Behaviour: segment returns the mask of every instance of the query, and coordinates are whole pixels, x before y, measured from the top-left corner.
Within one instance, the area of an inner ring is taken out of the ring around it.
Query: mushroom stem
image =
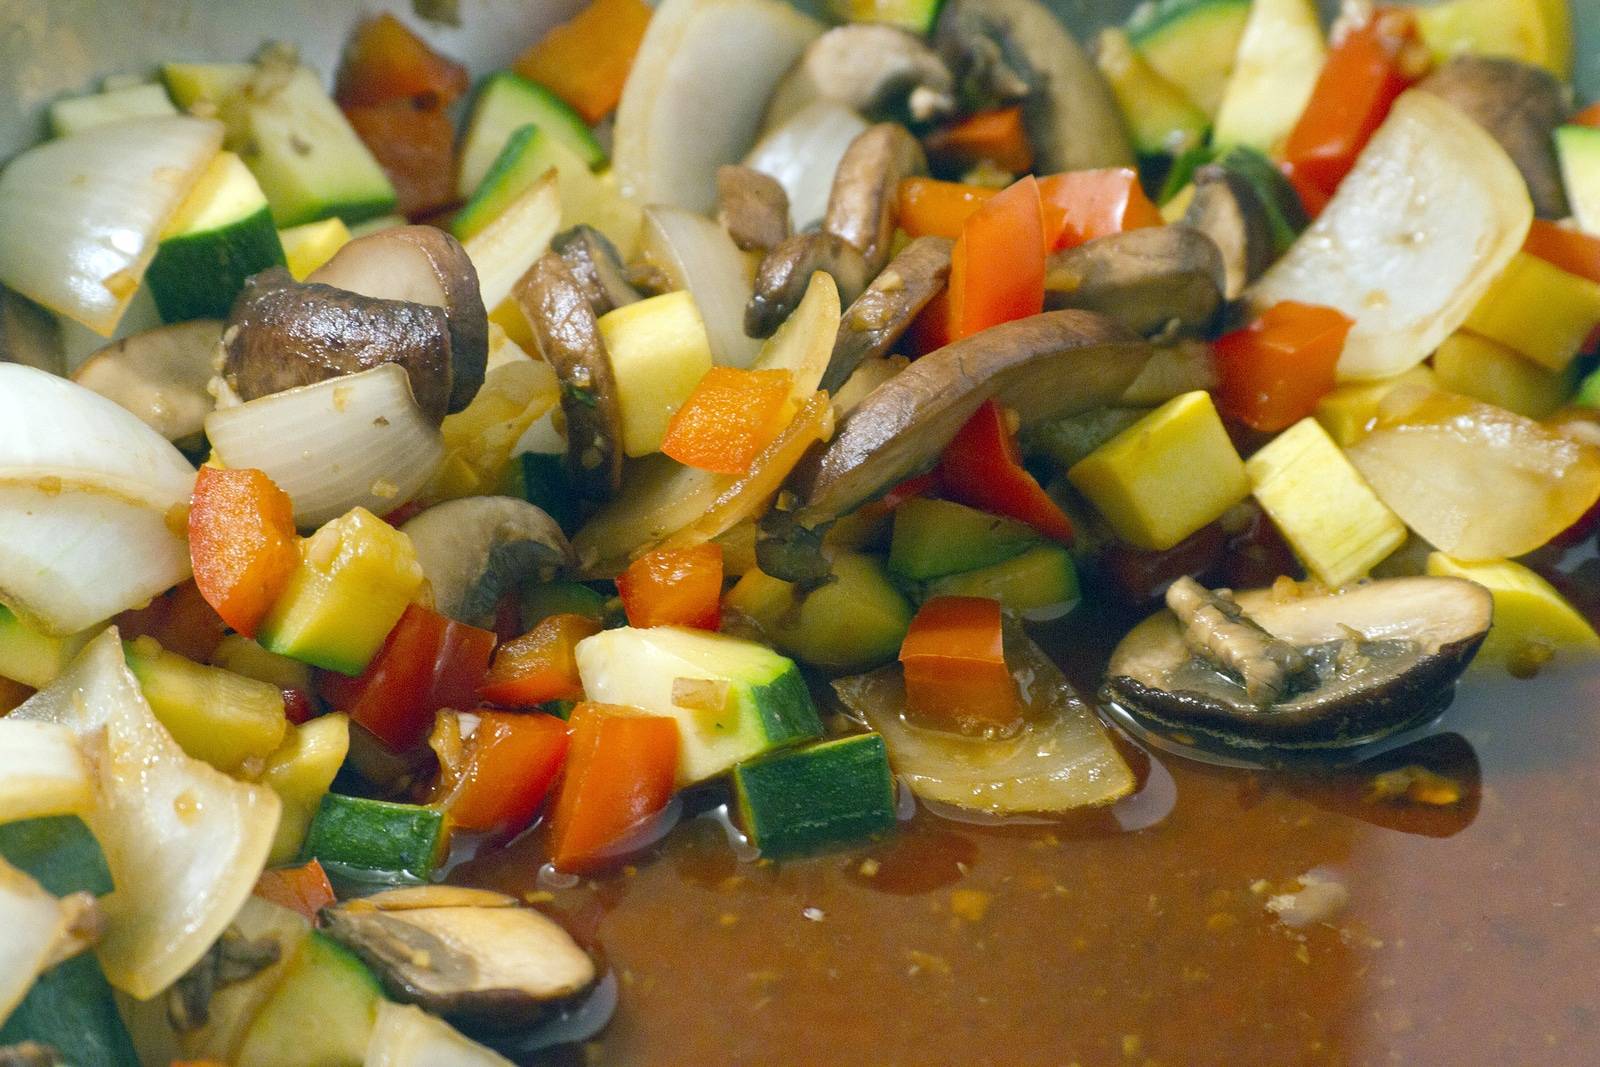
[[[1309,663],[1300,650],[1268,632],[1247,615],[1227,590],[1210,591],[1187,575],[1174,582],[1166,594],[1166,604],[1183,626],[1183,641],[1190,650],[1212,664],[1237,676],[1244,684],[1248,698],[1259,707],[1271,706],[1286,695],[1297,676],[1305,671]]]

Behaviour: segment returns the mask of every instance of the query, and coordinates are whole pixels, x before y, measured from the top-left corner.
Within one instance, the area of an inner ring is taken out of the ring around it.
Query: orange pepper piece
[[[998,194],[999,190],[927,178],[915,177],[902,180],[897,189],[897,215],[899,227],[911,236],[943,236],[953,240],[959,237],[966,221],[985,203]]]
[[[1136,172],[1129,167],[1059,173],[1039,180],[1039,193],[1044,210],[1046,247],[1050,252],[1067,249],[1097,238],[1135,229],[1162,225],[1164,221],[1158,209],[1145,193]]]
[[[565,758],[569,741],[567,724],[553,715],[485,710],[478,711],[479,722],[469,741],[469,755],[461,778],[445,805],[454,824],[467,829],[508,833],[519,831],[530,823],[548,795]]]
[[[574,651],[578,642],[599,632],[602,626],[593,619],[575,614],[555,614],[544,619],[525,635],[503,645],[498,649],[480,691],[484,699],[496,704],[520,707],[530,707],[551,701],[581,699],[582,691]]]
[[[721,474],[739,474],[748,470],[753,459],[782,431],[795,376],[788,370],[749,370],[719,366],[708,371],[670,421],[659,451],[685,465]]]
[[[420,217],[447,207],[454,201],[455,129],[447,113],[436,107],[419,107],[407,100],[375,105],[346,105],[343,110],[347,120],[388,176],[396,192],[396,211],[409,217]]]
[[[326,872],[315,858],[301,866],[265,869],[260,875],[253,892],[255,896],[297,912],[315,923],[319,909],[335,902],[336,897]]]
[[[1271,433],[1284,429],[1310,414],[1320,399],[1334,387],[1336,367],[1353,321],[1333,308],[1284,301],[1271,307],[1246,327],[1217,339],[1213,348],[1220,381],[1217,396],[1223,412],[1254,429]]]
[[[607,855],[633,828],[665,808],[674,791],[680,740],[676,719],[644,715],[636,709],[584,702],[573,710],[568,726],[570,737],[566,770],[551,817],[552,859],[557,867],[571,872],[592,869],[615,857]]]
[[[950,341],[959,340],[993,326],[1039,313],[1043,309],[1045,265],[1044,224],[1038,182],[1028,175],[984,203],[965,223],[953,251],[948,287]]]
[[[935,597],[925,602],[912,621],[898,657],[904,671],[908,717],[934,728],[972,733],[1013,728],[1021,718],[1019,691],[1004,658],[1000,604],[993,599],[969,597]]]
[[[570,20],[559,25],[517,59],[512,67],[517,73],[548,87],[592,125],[614,110],[651,16],[651,8],[641,0],[596,0]]]
[[[954,125],[935,132],[926,138],[925,145],[930,155],[957,166],[970,166],[986,161],[1015,175],[1032,171],[1034,158],[1022,119],[1022,109],[1019,105],[1001,109],[979,112]]]
[[[194,577],[200,593],[228,625],[246,636],[253,636],[257,627],[287,585],[300,560],[292,501],[264,472],[252,469],[226,470],[203,465],[197,474],[188,521],[188,534]]]
[[[1575,275],[1600,283],[1600,237],[1563,227],[1547,220],[1535,219],[1530,227],[1523,250]]]
[[[420,37],[391,14],[384,13],[360,23],[346,48],[337,79],[335,97],[342,106],[372,105],[404,100],[442,109],[466,93],[470,81],[466,68],[432,50]]]
[[[720,603],[723,581],[723,550],[720,544],[706,543],[683,549],[661,549],[647,553],[635,560],[616,581],[629,624],[635,627],[674,625],[716,630],[720,623]]]

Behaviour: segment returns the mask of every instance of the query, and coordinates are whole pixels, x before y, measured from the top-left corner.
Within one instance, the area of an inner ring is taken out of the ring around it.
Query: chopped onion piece
[[[553,169],[522,193],[486,226],[465,242],[464,247],[478,275],[480,293],[485,307],[494,314],[509,297],[517,282],[545,252],[561,221],[561,207],[556,174]]]
[[[763,136],[745,159],[744,164],[777,180],[788,196],[792,229],[798,232],[818,222],[825,214],[838,164],[848,146],[869,125],[860,115],[836,101],[818,100],[808,105]]]
[[[58,960],[57,947],[70,937],[69,927],[78,912],[53,896],[25,873],[13,868],[0,857],[0,929],[5,933],[0,939],[0,1025],[23,999],[39,974]]]
[[[111,984],[137,998],[149,998],[169,986],[203,956],[249,896],[272,844],[280,811],[279,798],[267,787],[242,783],[185,754],[151,710],[125,661],[118,631],[109,627],[50,685],[10,714],[13,719],[59,723],[73,730],[95,776],[97,801],[83,818],[105,854],[115,890],[103,900],[107,922],[97,955]]]
[[[293,499],[297,523],[313,528],[359,505],[381,515],[410,500],[431,478],[445,455],[441,435],[414,401],[406,371],[398,364],[386,364],[369,370],[281,392],[213,412],[206,420],[206,432],[218,459],[228,467],[261,469]]]
[[[84,813],[93,802],[93,783],[88,765],[79,750],[76,735],[64,725],[8,718],[0,718],[0,823],[58,815]]]
[[[375,1027],[369,1039],[363,1067],[512,1067],[511,1062],[495,1052],[471,1040],[445,1022],[412,1005],[401,1005],[383,1000],[378,1007]]]
[[[181,115],[121,121],[43,143],[14,158],[0,174],[0,281],[46,307],[110,337],[155,252],[161,231],[222,145],[223,125],[213,120]]]
[[[762,341],[748,336],[744,329],[745,307],[752,294],[753,262],[740,252],[724,228],[704,216],[673,207],[655,206],[647,209],[641,238],[645,257],[665,272],[675,289],[689,290],[706,326],[715,364],[744,368],[751,367],[762,347]]]

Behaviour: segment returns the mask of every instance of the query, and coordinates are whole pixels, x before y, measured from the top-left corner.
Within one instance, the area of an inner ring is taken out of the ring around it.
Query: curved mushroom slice
[[[749,337],[765,338],[773,335],[804,298],[813,273],[821,271],[830,275],[837,285],[841,302],[852,302],[863,292],[871,276],[867,263],[857,248],[842,238],[828,232],[810,232],[794,235],[782,242],[764,257],[758,269],[751,298],[745,309],[744,330]]]
[[[724,165],[717,170],[718,198],[718,219],[727,231],[737,247],[744,251],[765,251],[774,247],[789,236],[789,205],[787,193],[776,179],[748,166]]]
[[[482,385],[488,352],[488,322],[475,268],[460,243],[450,234],[431,226],[414,225],[389,228],[348,242],[326,263],[306,279],[368,297],[443,308],[450,333],[452,377],[448,411],[464,410]]]
[[[924,308],[947,285],[953,242],[945,237],[927,236],[912,240],[844,312],[830,362],[819,387],[834,395],[865,360],[886,356]]]
[[[597,973],[594,962],[555,921],[530,908],[513,905],[385,908],[379,898],[357,899],[322,910],[323,932],[355,952],[371,967],[392,997],[450,1018],[475,1022],[498,1029],[514,1029],[535,1022],[551,1005],[575,996],[594,983]]]
[[[1223,258],[1215,243],[1201,232],[1179,224],[1138,229],[1099,238],[1050,257],[1045,282],[1047,307],[1080,309],[1102,313],[1141,335],[1153,335],[1175,327],[1178,332],[1202,333],[1212,324],[1222,304],[1226,280]]]
[[[862,132],[850,143],[835,172],[822,228],[852,244],[866,260],[869,276],[877,273],[888,260],[896,226],[897,191],[901,180],[927,172],[927,159],[919,142],[904,127],[896,123],[879,123]]]
[[[551,250],[558,253],[587,297],[596,317],[641,299],[641,294],[629,280],[627,270],[616,247],[604,234],[587,225],[580,225],[556,235],[551,242]]]
[[[871,393],[847,418],[827,448],[795,474],[790,486],[799,497],[796,519],[811,528],[839,517],[905,479],[930,468],[961,427],[985,400],[993,398],[1018,411],[1024,425],[1114,403],[1138,375],[1152,351],[1147,344],[1105,317],[1080,310],[1045,313],[993,327],[922,357]]]
[[[66,358],[58,320],[51,313],[13,290],[0,285],[0,362],[15,362],[59,375],[66,374]]]
[[[611,498],[620,487],[623,455],[621,419],[614,376],[590,300],[560,255],[552,252],[541,257],[518,284],[515,295],[531,328],[540,354],[555,370],[561,382],[561,403],[567,431],[567,466],[580,495],[602,500]]]
[[[1528,187],[1538,217],[1549,219],[1562,219],[1570,212],[1552,135],[1571,110],[1571,91],[1554,75],[1544,69],[1506,57],[1456,55],[1422,82],[1420,87],[1456,106],[1491,134],[1517,166]]]
[[[1436,700],[1461,674],[1489,631],[1493,599],[1481,585],[1456,578],[1412,577],[1377,581],[1332,593],[1283,593],[1267,588],[1225,599],[1236,613],[1231,634],[1217,629],[1201,635],[1208,621],[1192,609],[1216,598],[1179,596],[1178,611],[1161,611],[1134,628],[1116,649],[1107,670],[1106,692],[1111,700],[1171,728],[1199,732],[1230,745],[1250,747],[1350,747],[1411,724],[1437,708]],[[1279,665],[1281,686],[1248,686],[1256,653]]]
[[[203,433],[205,419],[215,406],[207,385],[215,373],[215,360],[224,329],[221,321],[202,319],[168,325],[134,334],[97,351],[71,376],[74,381],[120,404],[167,439],[175,442]]]
[[[1034,0],[950,0],[941,15],[936,35],[946,55],[954,57],[961,75],[1003,98],[1021,98],[1024,121],[1039,173],[1133,165],[1135,157],[1112,93],[1102,74],[1073,37],[1046,7]]]
[[[558,524],[541,509],[519,498],[497,496],[459,498],[432,506],[405,523],[401,530],[410,538],[418,560],[432,588],[436,610],[449,617],[478,626],[491,623],[501,595],[521,584],[549,580],[572,566],[573,552]]]
[[[452,348],[447,317],[443,309],[414,302],[374,298],[324,284],[298,283],[280,266],[250,277],[236,300],[224,335],[223,379],[244,402],[394,362],[406,370],[417,405],[436,423],[443,421],[452,397]]]
[[[1224,272],[1223,296],[1230,301],[1237,299],[1248,285],[1262,275],[1276,257],[1272,226],[1265,207],[1246,179],[1212,163],[1199,169],[1194,177],[1195,195],[1183,218],[1183,224],[1209,237],[1221,255]]]
[[[819,99],[833,101],[859,112],[871,114],[902,110],[916,123],[938,119],[954,109],[954,77],[942,58],[919,37],[898,27],[867,23],[852,23],[829,30],[812,42],[795,66],[773,92],[764,121],[764,128],[772,129]]]

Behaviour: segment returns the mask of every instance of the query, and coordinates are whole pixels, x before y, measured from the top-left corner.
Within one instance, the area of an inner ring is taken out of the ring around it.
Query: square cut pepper
[[[908,719],[930,727],[963,733],[1006,732],[1019,725],[1022,707],[1016,683],[1005,660],[1000,602],[979,597],[935,597],[925,602],[911,623],[899,655],[905,679]]]

